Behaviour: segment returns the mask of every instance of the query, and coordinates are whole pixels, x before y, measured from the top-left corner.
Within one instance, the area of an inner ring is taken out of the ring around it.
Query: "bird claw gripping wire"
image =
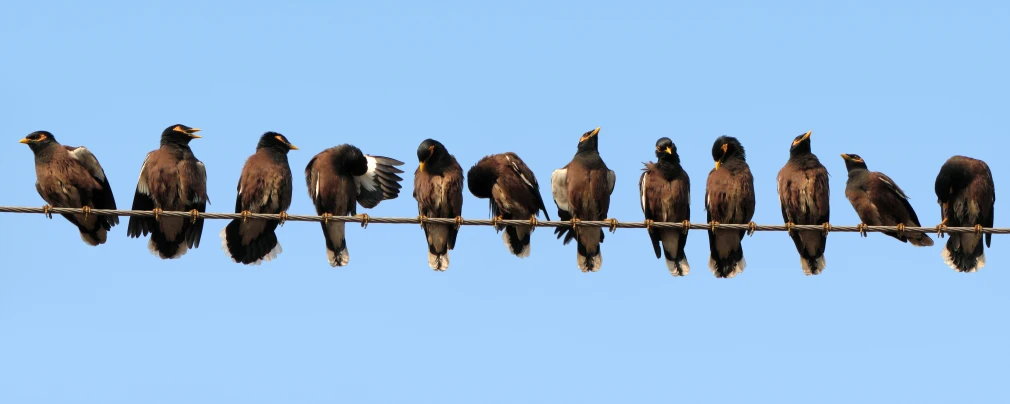
[[[795,229],[795,224],[792,222],[788,222],[784,224],[787,232],[790,236],[794,234],[793,233]]]
[[[333,217],[333,215],[332,214],[327,212],[328,213],[322,213],[321,216],[323,219],[324,224],[328,224],[329,222]]]
[[[756,231],[757,225],[756,223],[752,221],[748,225],[747,235],[749,236],[753,236],[754,232]]]
[[[536,214],[532,215],[531,215],[529,223],[530,223],[531,231],[530,229],[531,232],[535,230],[539,223],[535,215]]]
[[[42,207],[43,213],[47,218],[52,219],[52,214],[51,209],[52,211],[52,206],[48,204],[47,204]]]
[[[709,222],[710,231],[712,231],[714,232],[718,227],[720,223],[716,221],[713,221]]]
[[[364,213],[357,215],[361,218],[360,224],[362,228],[367,228],[368,224],[369,226],[370,217],[368,214]]]
[[[194,209],[189,212],[191,217],[191,221],[194,225],[196,223],[199,217],[199,213],[201,213],[196,209]]]
[[[419,225],[423,228],[424,228],[427,222],[427,217],[424,215],[419,215],[418,217]]]
[[[251,212],[247,210],[243,210],[241,213],[241,215],[243,222],[246,222]]]
[[[577,218],[573,218],[570,220],[573,231],[577,231],[579,224],[580,226],[581,220]]]
[[[288,219],[288,215],[285,210],[278,213],[279,217],[279,221],[278,225],[282,226],[285,224]]]
[[[974,227],[974,230],[977,238],[982,236],[983,226],[980,224],[976,224]]]
[[[822,225],[822,232],[824,236],[827,236],[828,234],[832,229],[832,227],[830,223],[826,222]]]
[[[944,238],[944,233],[946,232],[947,228],[946,224],[948,220],[948,218],[944,218],[942,222],[936,226],[937,233],[937,237],[940,238]]]
[[[897,235],[900,239],[900,237],[904,237],[904,233],[905,225],[902,223],[898,223],[896,226]]]
[[[865,223],[861,223],[857,226],[856,226],[858,231],[862,238],[863,237],[867,237],[867,231],[866,233],[867,226]]]
[[[689,220],[684,220],[682,223],[682,231],[684,234],[688,234],[689,230],[690,230],[691,224]]]
[[[464,224],[464,220],[461,215],[454,218],[455,231],[456,230],[458,231],[463,224]]]
[[[609,219],[608,219],[610,232],[612,233],[616,232],[616,231],[618,224],[618,220],[615,218],[611,218]]]
[[[154,215],[154,217],[156,221],[160,220],[160,214],[164,212],[163,211],[161,208],[154,208],[152,211]]]
[[[91,212],[91,207],[86,205],[82,207],[82,210],[84,215],[84,219],[87,220]]]
[[[651,219],[646,219],[644,223],[645,223],[645,227],[649,233],[650,232],[651,232],[652,227],[654,223],[655,222]]]
[[[493,227],[496,231],[500,231],[501,230],[503,217],[500,215],[492,218],[492,223]]]

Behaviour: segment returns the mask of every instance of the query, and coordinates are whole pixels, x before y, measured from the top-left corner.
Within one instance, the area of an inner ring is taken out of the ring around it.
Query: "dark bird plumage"
[[[947,227],[969,227],[978,226],[990,228],[993,226],[995,197],[994,183],[991,172],[987,164],[980,160],[963,156],[953,156],[944,163],[935,181],[935,190],[941,210],[941,218]],[[981,237],[973,233],[950,234],[945,246],[941,254],[946,264],[959,272],[975,272],[985,266],[985,257]],[[990,247],[992,234],[985,234],[985,247]]]
[[[189,145],[190,140],[202,137],[196,134],[200,129],[177,124],[165,129],[161,135],[160,148],[148,153],[142,166],[132,205],[133,210],[191,211],[204,212],[209,201],[206,186],[206,170],[204,164],[195,157]],[[128,237],[136,238],[150,234],[149,247],[152,253],[163,259],[179,258],[190,248],[198,248],[202,234],[204,218],[193,219],[184,217],[142,217],[132,216],[128,223]]]
[[[463,201],[462,195],[464,178],[462,169],[456,160],[441,143],[432,139],[426,139],[419,146],[417,152],[420,167],[415,171],[413,196],[418,204],[419,215],[432,218],[460,218]],[[428,260],[430,268],[444,272],[449,266],[449,251],[454,248],[459,228],[453,225],[426,223],[423,227],[428,245]]]
[[[920,227],[920,223],[914,210],[908,201],[908,197],[898,186],[896,182],[881,172],[872,172],[868,170],[864,160],[860,156],[853,154],[841,154],[848,172],[848,179],[846,185],[846,196],[863,223],[870,226],[896,226],[900,223],[906,226]],[[916,246],[933,246],[933,241],[927,234],[920,232],[905,231],[900,236],[896,230],[883,233],[904,242],[908,242]]]
[[[656,222],[682,222],[690,219],[690,176],[682,169],[676,145],[668,138],[664,137],[657,140],[655,153],[657,158],[657,163],[646,163],[639,183],[641,206],[646,219]],[[650,228],[648,232],[657,258],[664,257],[669,271],[674,276],[683,276],[689,274],[690,268],[684,250],[689,232],[683,230]]]
[[[267,132],[260,137],[255,153],[248,158],[243,167],[237,187],[235,213],[252,213],[279,214],[286,211],[290,206],[292,198],[292,175],[288,161],[288,151],[299,149],[290,143],[283,135],[273,132]],[[233,219],[220,233],[223,249],[234,262],[255,265],[275,258],[283,251],[275,233],[278,221],[258,219]]]
[[[751,222],[755,209],[755,199],[753,177],[746,161],[745,150],[735,137],[721,136],[715,142],[712,149],[712,154],[716,167],[710,172],[707,180],[705,204],[708,222],[731,224],[746,224]],[[709,264],[710,269],[717,278],[731,278],[742,272],[746,266],[741,242],[746,232],[742,230],[720,230],[709,230],[710,257]]]
[[[487,156],[478,161],[467,173],[467,182],[469,190],[475,197],[489,199],[490,211],[492,216],[507,220],[520,219],[534,219],[540,210],[549,218],[534,174],[524,162],[513,152]],[[522,225],[518,226],[509,225],[504,227],[503,240],[509,252],[521,258],[529,256],[531,227]]]
[[[365,208],[375,208],[382,200],[395,199],[399,194],[402,178],[397,175],[404,172],[397,168],[402,162],[391,158],[364,154],[357,147],[347,144],[342,144],[323,151],[313,157],[305,168],[306,185],[317,214],[322,215],[327,214],[339,216],[356,215],[356,208],[358,204]],[[347,265],[349,261],[349,253],[346,243],[344,222],[331,221],[320,223],[324,235],[328,262],[334,267]]]
[[[84,146],[77,147],[65,146],[58,143],[52,134],[46,131],[36,131],[21,139],[20,143],[27,144],[34,154],[36,177],[36,188],[41,197],[52,207],[71,208],[116,209],[116,204],[111,187],[103,169],[94,155]],[[107,241],[107,231],[120,222],[118,216],[93,215],[95,214],[62,214],[65,218],[77,227],[84,242],[92,246],[103,244]]]
[[[581,135],[576,154],[568,164],[552,173],[551,184],[553,197],[558,209],[559,220],[568,221],[574,219],[590,221],[605,220],[609,212],[610,198],[616,179],[615,173],[609,169],[602,159],[598,151],[598,135],[600,127]],[[594,272],[599,270],[602,264],[600,245],[604,240],[603,228],[594,227],[582,227],[562,226],[555,229],[558,238],[564,238],[563,244],[567,244],[574,238],[577,243],[577,265],[584,272]]]
[[[828,172],[811,150],[811,131],[796,137],[791,143],[789,159],[779,172],[777,178],[777,187],[784,222],[799,225],[822,225],[829,222],[830,211],[829,206],[829,179]],[[801,266],[805,275],[816,275],[822,272],[826,264],[824,257],[827,236],[824,231],[793,231],[789,233],[800,256]]]

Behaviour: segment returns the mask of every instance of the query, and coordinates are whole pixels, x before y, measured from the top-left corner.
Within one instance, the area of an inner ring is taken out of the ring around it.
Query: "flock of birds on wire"
[[[148,153],[141,168],[131,209],[154,212],[154,217],[131,216],[126,232],[131,239],[149,235],[149,250],[162,259],[174,259],[199,246],[207,203],[206,168],[188,145],[201,129],[175,124],[163,130],[159,148]],[[329,265],[344,266],[350,261],[343,222],[327,220],[335,216],[357,216],[357,204],[368,209],[399,195],[403,162],[391,158],[366,154],[353,145],[344,144],[321,151],[310,160],[304,171],[308,192],[321,221]],[[261,136],[255,152],[245,163],[238,183],[235,211],[244,217],[232,220],[221,232],[223,250],[236,263],[255,264],[275,258],[281,250],[275,232],[291,204],[293,181],[286,153],[298,149],[281,134],[269,131]],[[108,231],[119,222],[118,216],[90,214],[91,209],[117,209],[110,183],[95,155],[85,147],[62,146],[49,131],[35,131],[20,141],[34,152],[37,190],[49,207],[80,208],[82,213],[62,215],[77,227],[84,242],[95,247],[106,242]],[[555,228],[557,238],[577,244],[577,266],[584,272],[597,272],[602,264],[600,244],[605,240],[603,228],[578,226],[579,222],[606,219],[616,178],[598,153],[599,127],[581,135],[573,160],[551,174],[551,187],[559,218],[572,224]],[[994,184],[988,165],[980,160],[956,155],[945,162],[934,183],[941,210],[942,226],[975,227],[976,232],[951,234],[941,254],[946,264],[959,272],[975,272],[985,264],[981,229],[993,226]],[[825,268],[824,252],[830,225],[828,172],[811,150],[810,131],[791,141],[790,157],[777,178],[782,215],[786,225],[820,225],[825,230],[790,230],[805,275],[817,275]],[[530,225],[496,225],[510,253],[522,258],[530,255],[530,236],[541,210],[550,221],[535,175],[516,153],[509,152],[482,157],[465,175],[469,190],[476,198],[487,198],[494,221],[530,219]],[[421,222],[428,245],[428,265],[437,272],[447,270],[461,222],[464,171],[442,143],[428,138],[418,146],[413,195],[421,218],[456,218],[456,225]],[[933,241],[925,232],[902,229],[921,225],[903,190],[886,174],[869,171],[864,160],[856,154],[842,154],[848,173],[845,194],[864,225],[897,227],[883,233],[916,246],[933,246]],[[723,136],[716,139],[711,152],[716,167],[709,173],[705,190],[705,207],[707,223],[750,224],[755,208],[754,184],[742,144],[734,137]],[[682,168],[675,144],[664,136],[655,145],[656,162],[646,163],[639,181],[641,205],[646,222],[690,222],[690,178]],[[746,268],[741,242],[746,230],[709,228],[709,268],[717,278],[731,278]],[[687,275],[690,269],[684,250],[688,235],[687,228],[647,228],[657,258],[663,258],[673,276]],[[250,213],[279,214],[281,221],[247,218]],[[162,211],[187,211],[192,217],[158,217]],[[991,243],[991,234],[984,234],[986,247]]]

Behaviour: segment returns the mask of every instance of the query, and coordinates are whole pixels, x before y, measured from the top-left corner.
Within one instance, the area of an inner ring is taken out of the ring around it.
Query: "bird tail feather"
[[[971,233],[963,234],[951,234],[941,253],[945,263],[954,270],[959,272],[970,273],[976,272],[985,266],[985,257],[981,237],[976,238],[976,234]]]
[[[273,229],[265,228],[247,244],[243,244],[242,229],[243,221],[239,219],[234,219],[219,233],[222,240],[222,248],[234,262],[249,265],[258,265],[265,261],[269,261],[276,258],[283,250]]]
[[[746,266],[741,243],[742,232],[734,231],[717,230],[714,240],[715,244],[710,247],[711,251],[709,263],[709,267],[712,273],[718,278],[732,278],[743,272]]]
[[[502,236],[504,242],[510,252],[520,258],[524,258],[530,256],[530,246],[531,238],[528,226],[506,226]]]
[[[682,251],[678,256],[679,244],[679,237],[683,237],[680,231],[673,230],[671,231],[665,231],[662,236],[662,245],[665,259],[668,269],[673,276],[684,276],[689,274],[690,268],[685,254]]]
[[[328,261],[332,267],[345,266],[349,263],[349,252],[346,245],[345,232],[345,222],[321,223],[325,239]]]

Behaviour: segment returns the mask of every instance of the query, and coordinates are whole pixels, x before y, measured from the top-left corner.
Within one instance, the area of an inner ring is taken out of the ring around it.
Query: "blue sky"
[[[230,212],[240,169],[264,130],[277,130],[303,149],[289,154],[296,181],[292,213],[313,212],[300,174],[314,153],[347,141],[369,153],[400,158],[408,171],[401,196],[367,212],[375,216],[417,216],[411,193],[416,146],[428,136],[442,141],[466,169],[487,153],[515,151],[536,171],[553,217],[548,184],[551,171],[569,162],[581,133],[601,125],[601,155],[618,176],[610,216],[641,221],[636,180],[658,137],[672,137],[693,180],[692,219],[704,221],[703,192],[715,137],[734,135],[746,146],[757,189],[756,223],[782,222],[774,182],[794,136],[813,129],[813,147],[831,174],[832,223],[859,223],[844,196],[845,169],[839,153],[857,153],[903,186],[925,226],[940,222],[932,183],[942,162],[955,153],[987,160],[1000,190],[1010,163],[1002,159],[1007,133],[1009,6],[995,2],[847,2],[843,4],[719,2],[688,4],[614,2],[385,3],[315,2],[8,3],[0,14],[3,43],[0,164],[3,205],[39,206],[30,150],[16,141],[33,130],[49,130],[64,144],[89,146],[106,168],[120,207],[129,208],[141,163],[167,125],[180,123],[204,129],[192,148],[208,167],[211,211]],[[641,230],[619,230],[604,242],[602,272],[583,275],[575,265],[575,245],[562,246],[547,229],[535,232],[531,258],[513,258],[491,228],[464,228],[446,274],[428,269],[423,234],[417,226],[349,227],[350,267],[329,268],[318,224],[292,222],[277,231],[285,252],[277,260],[255,268],[234,264],[224,255],[217,235],[225,221],[207,221],[201,247],[172,262],[150,255],[145,240],[127,239],[125,219],[102,247],[87,247],[65,219],[0,213],[0,401],[13,403],[530,402],[741,402],[899,402],[1005,401],[1008,397],[1005,309],[1010,304],[1007,237],[995,236],[986,267],[976,274],[957,274],[942,263],[939,245],[920,249],[880,235],[833,234],[829,239],[825,273],[803,277],[794,247],[784,233],[760,233],[743,241],[748,268],[734,280],[715,279],[706,269],[708,246],[704,231],[692,231],[686,248],[692,274],[673,279]],[[465,194],[464,217],[487,218],[487,203]],[[1003,197],[997,196],[996,227],[1009,227]]]

